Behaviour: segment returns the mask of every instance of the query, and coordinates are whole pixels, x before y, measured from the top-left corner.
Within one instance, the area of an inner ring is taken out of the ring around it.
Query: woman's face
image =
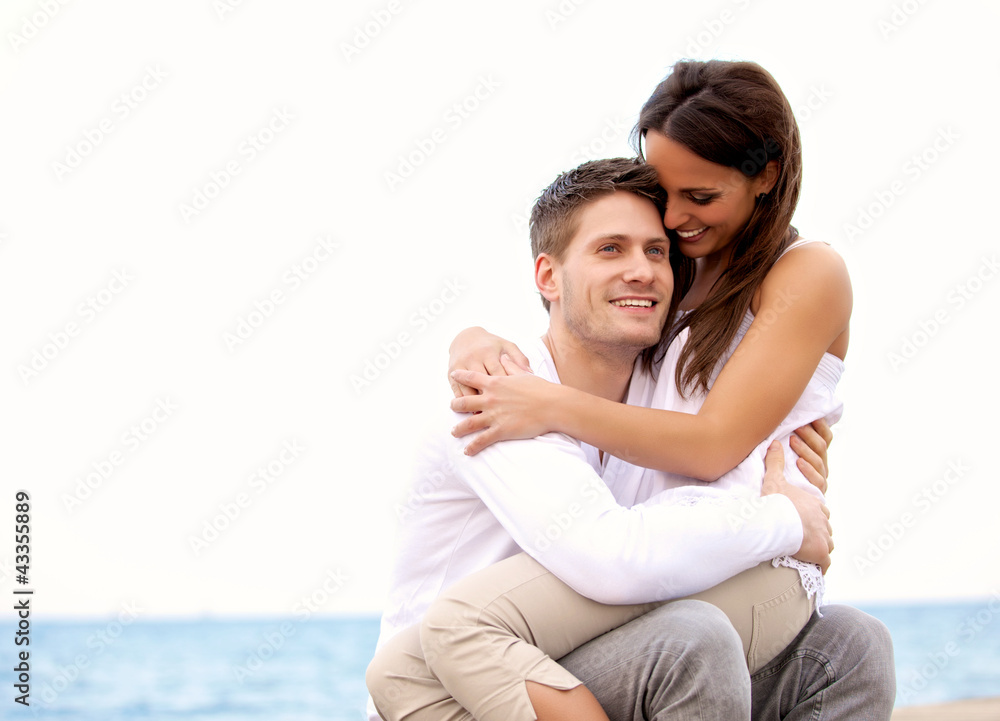
[[[768,192],[773,186],[776,164],[749,180],[738,170],[708,161],[658,131],[648,130],[645,137],[645,154],[647,162],[657,170],[659,183],[668,195],[663,224],[670,230],[682,253],[691,258],[718,256],[728,249],[736,234],[747,224],[754,210],[756,194]]]

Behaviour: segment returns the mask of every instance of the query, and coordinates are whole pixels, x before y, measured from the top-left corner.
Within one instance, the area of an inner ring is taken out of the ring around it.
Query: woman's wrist
[[[573,422],[575,415],[573,408],[576,395],[582,392],[561,384],[553,383],[549,389],[549,393],[544,396],[540,404],[543,412],[543,420],[546,426],[553,432],[563,433],[575,438],[576,428]]]

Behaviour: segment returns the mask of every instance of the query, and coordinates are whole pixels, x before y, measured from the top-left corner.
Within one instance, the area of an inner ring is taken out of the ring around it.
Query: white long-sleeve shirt
[[[387,606],[382,620],[380,644],[400,630],[420,620],[432,600],[457,580],[523,549],[579,593],[605,603],[639,603],[676,598],[707,589],[756,564],[798,551],[802,541],[802,523],[790,499],[780,495],[757,498],[720,498],[711,504],[681,505],[670,503],[652,473],[607,455],[602,465],[597,450],[562,434],[550,433],[535,439],[499,442],[470,457],[462,452],[469,439],[455,439],[449,431],[462,417],[449,411],[437,417],[416,461],[411,496],[399,508],[398,549]],[[528,356],[536,375],[558,383],[556,369],[543,343],[528,344]],[[656,383],[637,366],[631,381],[628,402],[648,401]],[[672,368],[674,359],[666,358],[663,368]]]

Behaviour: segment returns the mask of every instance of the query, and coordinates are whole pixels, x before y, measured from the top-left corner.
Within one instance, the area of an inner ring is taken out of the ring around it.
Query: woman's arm
[[[507,355],[523,369],[530,370],[529,361],[516,345],[498,336],[491,334],[480,327],[470,327],[460,332],[455,338],[449,348],[449,382],[456,398],[477,394],[478,390],[472,387],[463,385],[454,379],[451,374],[455,370],[468,370],[493,375],[504,375],[506,372],[500,360],[503,355]]]
[[[529,430],[561,431],[636,465],[666,470],[704,480],[714,480],[743,460],[786,417],[802,393],[824,353],[847,331],[852,306],[852,293],[846,267],[837,252],[824,245],[812,244],[792,251],[776,263],[762,284],[753,324],[721,372],[697,415],[631,406],[601,399],[571,388],[526,377],[484,379],[459,371],[457,381],[479,385],[485,394],[453,400],[453,409],[480,413],[463,421],[456,429],[456,436],[487,427],[470,444],[470,454],[501,438],[524,437],[513,432],[518,424],[535,423]],[[513,404],[501,394],[512,393],[519,391],[521,400]],[[516,417],[505,415],[504,402],[516,409]],[[535,399],[528,414],[528,396]],[[491,433],[495,424],[501,433]]]

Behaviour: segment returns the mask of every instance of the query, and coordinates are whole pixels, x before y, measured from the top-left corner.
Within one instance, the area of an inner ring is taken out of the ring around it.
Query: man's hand
[[[793,503],[800,517],[803,527],[803,542],[798,552],[792,555],[800,560],[818,564],[825,574],[831,563],[830,555],[834,547],[828,509],[824,503],[811,494],[788,483],[784,476],[784,454],[781,444],[776,440],[770,445],[765,458],[765,466],[766,470],[762,485],[762,495],[781,494],[789,498]]]
[[[460,332],[453,341],[449,349],[449,383],[456,398],[478,394],[478,389],[464,385],[453,378],[452,373],[457,370],[467,370],[490,375],[508,375],[501,361],[501,356],[508,355],[520,369],[531,372],[529,361],[516,345],[500,337],[489,333],[480,327],[470,327]]]
[[[798,429],[790,438],[791,449],[800,457],[796,465],[809,482],[825,494],[828,486],[829,469],[827,452],[834,435],[830,427],[822,418],[808,425]]]

